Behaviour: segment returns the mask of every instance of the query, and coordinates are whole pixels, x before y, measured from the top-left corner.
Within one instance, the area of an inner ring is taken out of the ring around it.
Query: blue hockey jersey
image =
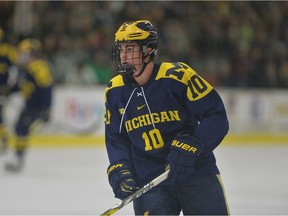
[[[107,86],[105,92],[105,104],[106,108],[105,121],[105,132],[106,146],[109,159],[111,165],[120,163],[132,171],[139,186],[143,185],[150,181],[157,176],[164,172],[167,156],[170,151],[170,146],[173,139],[187,125],[187,121],[196,121],[197,126],[193,133],[193,137],[205,147],[195,162],[195,178],[197,178],[219,173],[213,151],[217,147],[228,132],[228,121],[223,103],[220,97],[214,88],[191,68],[187,64],[180,62],[173,63],[167,62],[162,63],[154,65],[153,73],[149,81],[142,86],[135,86],[131,81],[120,75],[113,78]]]
[[[9,44],[5,43],[1,44],[0,45],[0,96],[3,95],[5,95],[6,96],[9,92],[8,82],[9,78],[9,69],[15,62],[17,58],[17,51],[15,47]]]
[[[33,110],[41,110],[50,109],[52,102],[52,93],[54,82],[51,70],[47,62],[41,59],[36,59],[30,63],[26,68],[20,68],[20,76],[19,80],[16,84],[11,90],[12,92],[19,91],[23,97],[25,102],[25,106],[30,108]]]

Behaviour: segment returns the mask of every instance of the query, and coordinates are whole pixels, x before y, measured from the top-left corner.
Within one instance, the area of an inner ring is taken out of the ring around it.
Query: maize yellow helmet
[[[37,39],[30,38],[32,39],[25,39],[21,41],[18,45],[18,48],[20,52],[30,53],[37,54],[41,52],[42,48],[41,42]]]
[[[150,36],[148,35],[152,34],[148,31],[140,28],[139,23],[145,22],[147,26],[148,21],[140,20],[142,21],[129,22],[125,22],[118,30],[115,35],[115,41],[127,41],[144,40]]]
[[[41,43],[38,39],[28,38],[30,39],[25,39],[21,41],[20,42],[18,45],[18,59],[17,63],[20,65],[24,65],[29,64],[29,62],[33,59],[40,57],[41,55],[42,48]]]

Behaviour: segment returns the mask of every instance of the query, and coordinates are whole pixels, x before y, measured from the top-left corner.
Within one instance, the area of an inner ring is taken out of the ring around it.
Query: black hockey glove
[[[168,175],[167,182],[174,184],[175,183],[182,183],[188,181],[193,175],[194,171],[194,167],[195,161],[197,157],[201,152],[203,148],[196,140],[193,136],[184,131],[178,134],[174,139],[171,144],[171,150],[167,158],[167,162],[166,169],[171,168]]]
[[[109,166],[108,170],[108,174],[109,182],[112,188],[116,198],[123,200],[134,192],[139,189],[133,177],[133,175],[128,169],[123,167],[123,164],[115,164],[117,165],[113,165]]]

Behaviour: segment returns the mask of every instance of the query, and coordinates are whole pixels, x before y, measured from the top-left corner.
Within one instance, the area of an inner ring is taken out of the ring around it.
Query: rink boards
[[[105,147],[105,137],[100,135],[58,135],[47,135],[43,134],[41,135],[35,135],[31,136],[30,141],[30,146],[34,148],[45,147],[52,147],[50,148],[57,147]],[[269,145],[273,146],[277,145],[288,146],[288,136],[282,135],[275,136],[267,135],[227,135],[223,141],[221,145],[224,146],[258,146],[265,145],[265,146]],[[16,137],[10,135],[9,140],[10,147]]]
[[[50,123],[43,125],[39,124],[34,127],[30,143],[34,146],[80,146],[94,146],[104,146],[104,87],[94,86],[83,87],[67,86],[56,86],[53,96],[53,103]],[[288,96],[287,91],[279,90],[232,89],[220,88],[218,91],[223,99],[227,112],[230,127],[228,136],[223,140],[223,145],[265,145],[273,143],[284,145],[288,144]],[[10,141],[13,142],[13,135],[14,127],[23,103],[19,95],[15,94],[8,98],[5,108],[5,120],[10,133]]]

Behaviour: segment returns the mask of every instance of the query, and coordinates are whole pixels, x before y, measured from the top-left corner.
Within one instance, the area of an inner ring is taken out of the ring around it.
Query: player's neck
[[[139,86],[141,86],[148,82],[152,74],[154,66],[153,62],[149,62],[146,66],[143,72],[139,77],[135,77],[135,80]]]

